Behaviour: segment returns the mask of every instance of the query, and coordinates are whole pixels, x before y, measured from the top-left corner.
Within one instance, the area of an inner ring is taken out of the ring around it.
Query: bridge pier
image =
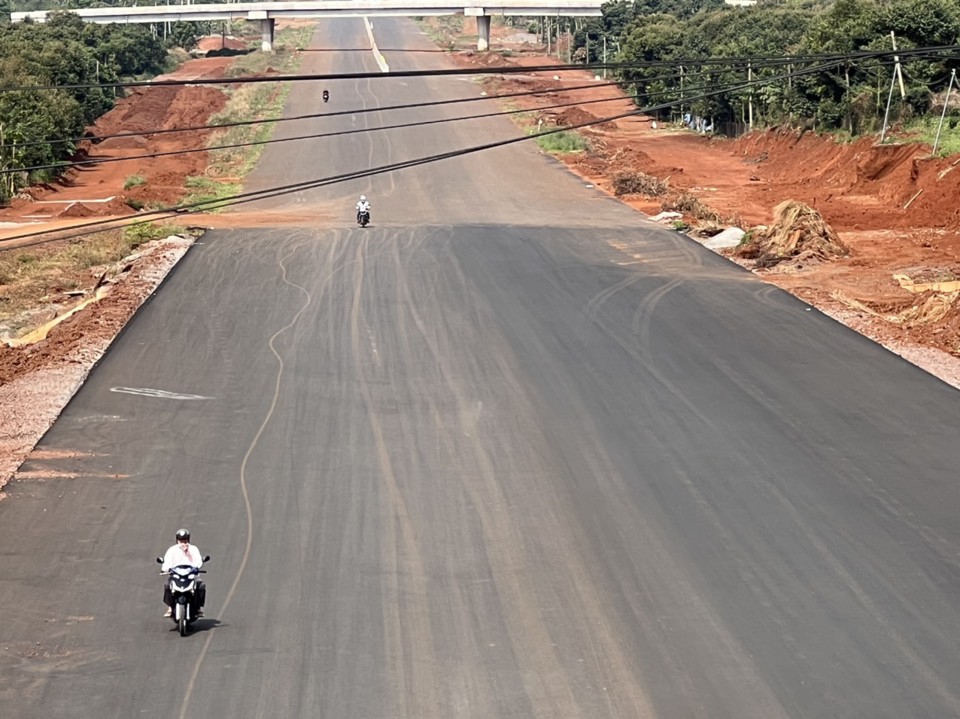
[[[488,15],[479,15],[476,17],[478,34],[477,51],[484,52],[489,49],[490,39],[491,17]]]
[[[275,36],[275,18],[264,18],[260,20],[262,40],[261,50],[265,53],[272,53]]]

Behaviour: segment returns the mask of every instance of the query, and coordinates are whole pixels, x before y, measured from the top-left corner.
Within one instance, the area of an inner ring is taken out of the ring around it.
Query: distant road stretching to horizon
[[[960,716],[960,447],[957,391],[678,233],[663,229],[572,176],[530,142],[261,201],[243,211],[318,217],[310,227],[253,227],[207,232],[125,330],[24,466],[68,478],[14,481],[0,507],[0,596],[7,611],[0,633],[0,714],[4,719],[116,718],[541,719],[942,719]],[[509,119],[490,118],[269,145],[244,189],[259,190],[517,137]],[[292,84],[286,110],[291,116],[322,112],[321,89],[331,90],[330,109],[346,110],[476,96],[481,88],[468,77],[369,78]],[[164,618],[156,563],[181,525],[209,555],[207,616],[183,639]],[[381,18],[373,26],[391,70],[448,67],[426,38],[410,20]],[[276,126],[278,138],[476,113],[454,105],[347,115]],[[378,67],[371,52],[305,53],[304,73],[354,73]],[[365,48],[360,19],[321,23],[314,47]],[[373,202],[373,224],[359,229],[352,208],[361,192]]]

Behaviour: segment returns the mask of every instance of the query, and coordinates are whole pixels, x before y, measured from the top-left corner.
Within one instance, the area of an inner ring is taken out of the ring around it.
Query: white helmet
[[[361,195],[359,199],[361,200],[359,201],[366,201],[366,199],[365,195]]]

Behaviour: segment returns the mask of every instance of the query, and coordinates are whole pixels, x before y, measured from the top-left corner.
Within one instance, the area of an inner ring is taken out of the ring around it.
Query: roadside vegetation
[[[39,182],[47,182],[58,176],[57,168],[17,172],[18,168],[56,165],[72,157],[77,148],[75,141],[95,119],[111,109],[121,92],[114,83],[150,78],[165,71],[171,65],[168,49],[177,46],[189,47],[196,43],[197,33],[203,32],[205,23],[173,23],[165,34],[154,34],[147,25],[106,25],[85,23],[75,14],[57,12],[44,23],[18,23],[0,22],[0,83],[6,90],[0,94],[0,169],[5,171],[0,182],[0,202],[8,200],[22,187]],[[0,13],[8,17],[8,10]]]
[[[3,288],[0,298],[0,335],[17,336],[24,328],[31,328],[45,320],[37,313],[55,316],[68,304],[89,295],[96,286],[120,273],[130,255],[146,242],[174,234],[183,234],[185,229],[175,224],[159,223],[144,223],[89,236],[81,242],[63,242],[0,253],[0,284]]]
[[[960,145],[960,80],[951,80],[951,72],[960,68],[956,51],[909,54],[915,49],[954,45],[960,37],[960,4],[955,0],[764,0],[751,7],[734,7],[717,0],[618,0],[604,4],[600,18],[506,18],[507,25],[538,35],[540,44],[563,63],[620,63],[620,69],[607,71],[659,121],[685,122],[694,128],[731,135],[765,127],[788,125],[807,130],[833,132],[846,139],[886,130],[884,140],[917,139],[933,141],[945,101],[947,110],[938,148],[940,154],[955,153]],[[892,57],[857,57],[857,53],[892,52],[894,41],[901,54],[898,74]]]
[[[619,76],[642,108],[675,101],[674,107],[654,112],[663,119],[680,121],[685,114],[708,119],[713,128],[733,134],[757,127],[787,124],[824,131],[842,130],[854,136],[883,130],[889,91],[896,74],[892,58],[856,59],[854,53],[897,50],[953,45],[960,35],[960,4],[952,0],[785,0],[741,8],[724,5],[720,0],[620,0],[605,4],[602,18],[566,23],[572,42],[571,56],[584,63],[608,60],[633,65],[620,71]],[[955,52],[903,57],[887,119],[888,125],[930,127],[929,118],[939,119],[952,71],[960,65]],[[960,114],[959,85],[954,81],[947,116],[954,124],[945,124],[941,139],[952,144]],[[821,61],[783,59],[826,55],[849,56],[817,71],[813,66]],[[759,83],[750,88],[739,87],[752,80]],[[538,19],[532,26],[540,31]]]
[[[210,118],[209,124],[216,125],[254,120],[267,121],[227,128],[212,135],[207,146],[240,145],[245,146],[211,151],[206,176],[188,178],[186,186],[192,190],[183,201],[187,204],[212,201],[240,193],[243,178],[256,165],[265,147],[262,143],[270,138],[277,124],[268,121],[280,118],[290,88],[289,84],[254,83],[247,85],[231,85],[226,88],[229,99],[224,109]],[[276,34],[274,55],[255,53],[238,58],[231,66],[227,76],[238,77],[263,74],[269,70],[285,75],[298,71],[301,57],[296,51],[307,46],[313,31],[313,26],[285,28]],[[215,202],[206,209],[215,210],[219,207]]]
[[[434,16],[427,23],[422,16],[415,19],[420,27],[435,45],[452,51],[456,49],[458,42],[463,42],[464,16],[450,15],[448,16]]]
[[[589,142],[581,135],[573,131],[562,131],[560,132],[536,136],[538,146],[544,151],[553,154],[566,154],[586,151],[589,147]]]

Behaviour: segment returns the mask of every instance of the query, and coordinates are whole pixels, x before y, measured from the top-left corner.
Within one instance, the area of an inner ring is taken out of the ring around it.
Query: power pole
[[[932,155],[935,156],[937,151],[941,132],[948,106],[951,92],[956,76],[956,69],[952,69],[950,82],[945,96],[943,109],[937,131],[935,141],[933,146]]]
[[[895,74],[899,81],[899,86],[901,94],[901,98],[905,99],[906,96],[900,60],[898,55],[894,55],[895,65]],[[890,32],[893,50],[897,51],[896,41],[894,31]]]

